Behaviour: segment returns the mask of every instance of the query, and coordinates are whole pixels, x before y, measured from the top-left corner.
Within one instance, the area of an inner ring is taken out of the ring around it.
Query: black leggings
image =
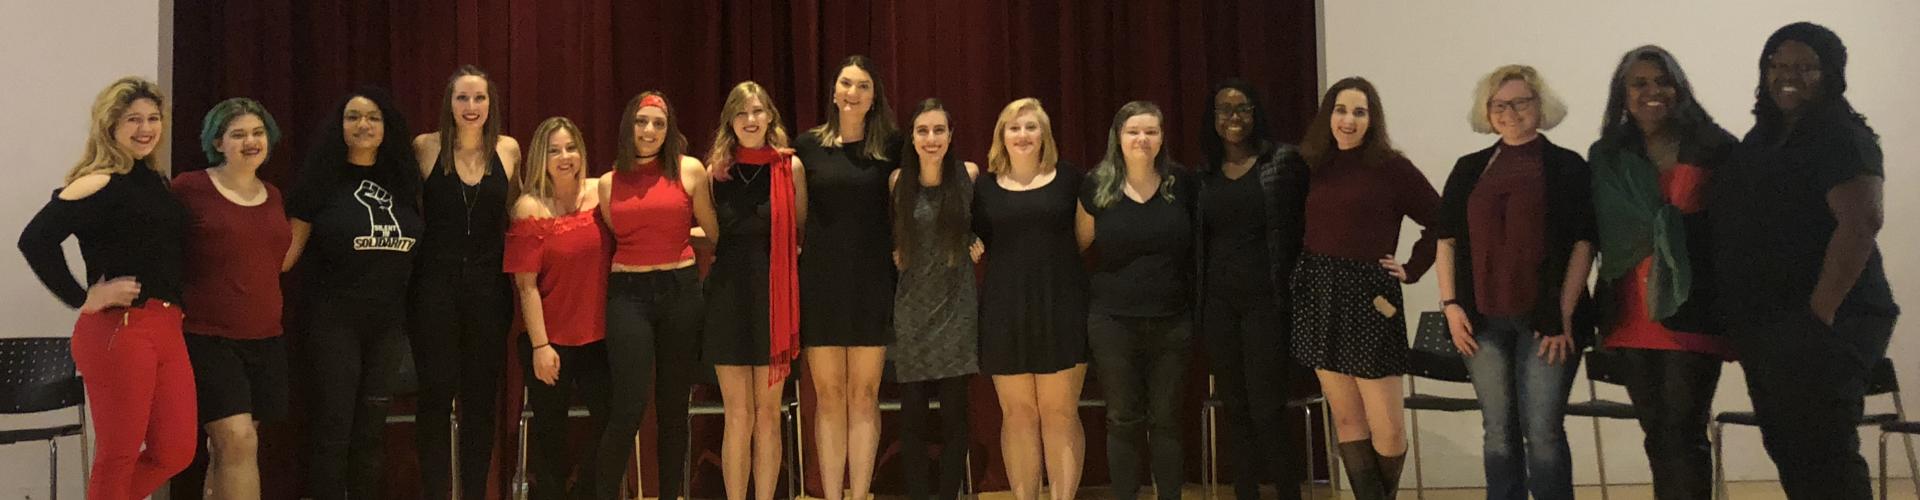
[[[503,376],[513,304],[509,284],[498,262],[483,264],[423,259],[413,289],[410,324],[413,360],[419,375],[416,440],[423,499],[447,499],[451,473],[449,461],[454,441],[449,426],[456,398],[459,402],[459,467],[462,499],[482,500],[486,498],[497,421],[499,392]]]
[[[548,385],[534,377],[529,337],[521,336],[521,358],[525,365],[525,385],[528,390],[528,406],[534,411],[529,432],[531,483],[530,497],[534,500],[558,500],[577,497],[573,492],[590,492],[595,490],[594,474],[596,454],[592,452],[580,453],[582,474],[574,488],[567,488],[568,478],[573,475],[572,454],[568,452],[567,432],[571,402],[576,395],[589,411],[590,435],[599,436],[604,432],[611,378],[604,340],[580,346],[551,345],[559,359],[560,369],[556,385]]]
[[[1266,295],[1234,294],[1210,294],[1205,302],[1202,318],[1204,340],[1209,355],[1210,369],[1215,378],[1215,391],[1222,404],[1226,419],[1222,440],[1227,446],[1232,466],[1235,495],[1238,500],[1259,500],[1259,484],[1269,480],[1276,485],[1282,499],[1300,499],[1298,469],[1294,467],[1295,447],[1290,429],[1299,427],[1286,425],[1286,404],[1291,391],[1291,375],[1297,369],[1290,356],[1283,355],[1289,348],[1291,322],[1286,319],[1285,312]]]
[[[309,497],[318,500],[379,498],[380,465],[382,458],[382,438],[394,380],[402,363],[404,310],[397,304],[329,297],[310,302],[304,356],[311,360],[312,401],[309,425],[311,453],[307,463]]]
[[[696,267],[639,273],[613,272],[608,281],[607,330],[606,346],[612,377],[610,414],[600,442],[596,477],[597,499],[616,500],[648,400],[647,388],[653,387],[656,411],[660,496],[663,500],[681,497],[687,449],[687,416],[690,385],[703,366],[699,362],[700,330],[704,316],[702,292]]]
[[[929,498],[926,432],[925,428],[928,424],[929,396],[937,393],[942,441],[940,452],[938,481],[931,498],[952,500],[957,497],[966,473],[968,444],[967,409],[969,375],[941,379],[903,383],[899,384],[901,403],[901,456],[908,499],[923,500]]]
[[[1623,376],[1636,416],[1645,435],[1644,446],[1651,467],[1655,497],[1660,500],[1706,499],[1711,497],[1713,486],[1710,445],[1707,434],[1712,404],[1724,361],[1711,355],[1681,351],[1623,348],[1618,350],[1624,370]]]

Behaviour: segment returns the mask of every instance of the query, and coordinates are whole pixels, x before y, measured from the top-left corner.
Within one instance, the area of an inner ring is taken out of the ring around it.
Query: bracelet
[[[552,345],[549,343],[542,343],[531,348],[530,351],[534,351],[542,348],[549,347]]]
[[[1458,299],[1445,299],[1441,301],[1441,305],[1442,309],[1448,306],[1455,306],[1459,305]]]

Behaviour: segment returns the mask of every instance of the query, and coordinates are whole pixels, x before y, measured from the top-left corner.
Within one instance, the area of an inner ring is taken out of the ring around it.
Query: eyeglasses
[[[1503,114],[1509,111],[1520,112],[1524,112],[1532,110],[1538,101],[1536,97],[1526,97],[1503,101],[1490,101],[1489,106],[1489,110],[1490,114]]]
[[[1215,106],[1214,111],[1216,118],[1225,118],[1234,116],[1245,117],[1251,117],[1255,107],[1251,104],[1239,104],[1241,105],[1221,106]]]
[[[1767,67],[1769,74],[1797,74],[1806,77],[1816,77],[1822,74],[1822,68],[1817,64],[1791,64],[1774,62],[1770,62]]]

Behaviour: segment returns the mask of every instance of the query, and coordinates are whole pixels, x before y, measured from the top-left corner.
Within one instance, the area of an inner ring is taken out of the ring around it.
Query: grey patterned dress
[[[974,269],[964,249],[959,252],[958,262],[947,262],[937,257],[935,238],[932,231],[938,211],[935,200],[922,191],[911,214],[914,218],[915,244],[906,257],[908,265],[900,274],[896,290],[893,314],[895,339],[887,354],[894,365],[896,381],[901,383],[940,379],[977,373],[977,323],[978,305]]]

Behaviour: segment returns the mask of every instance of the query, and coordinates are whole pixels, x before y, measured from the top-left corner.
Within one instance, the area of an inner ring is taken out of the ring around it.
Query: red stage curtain
[[[224,97],[252,96],[272,111],[286,133],[261,175],[284,188],[291,186],[315,122],[338,97],[361,83],[391,88],[417,134],[436,128],[447,76],[460,64],[473,63],[493,73],[506,131],[526,144],[535,125],[549,116],[569,116],[582,126],[596,171],[608,168],[622,105],[640,90],[661,89],[671,98],[696,156],[705,156],[725,94],[737,81],[753,79],[772,91],[791,134],[823,122],[835,64],[850,53],[875,58],[893,108],[904,116],[923,97],[944,99],[958,128],[955,153],[984,164],[993,121],[1007,101],[1038,96],[1050,111],[1062,158],[1090,167],[1104,151],[1110,118],[1122,103],[1138,99],[1156,101],[1167,113],[1168,148],[1187,165],[1199,164],[1198,137],[1208,89],[1217,79],[1240,75],[1264,90],[1279,139],[1293,143],[1314,111],[1318,80],[1314,2],[1307,0],[1133,0],[1109,2],[1014,0],[943,0],[916,2],[857,0],[732,0],[707,2],[594,0],[174,0],[175,170],[198,169],[197,126],[207,108]],[[301,485],[298,421],[268,425],[262,440],[263,477],[268,498],[295,498]],[[998,413],[988,382],[974,386],[974,478],[983,490],[1004,489],[1004,474],[998,459]],[[718,420],[695,422],[695,497],[721,497],[716,469]],[[396,425],[388,441],[389,497],[413,497],[411,431]],[[1088,430],[1087,485],[1105,483],[1101,414],[1085,413]],[[877,473],[877,491],[897,492],[898,468],[890,458]],[[502,430],[500,479],[511,477],[513,436]],[[1199,481],[1199,434],[1189,432],[1191,481]],[[1192,400],[1204,394],[1204,358],[1196,351]],[[296,390],[305,354],[295,351]],[[889,430],[883,456],[894,445]]]

